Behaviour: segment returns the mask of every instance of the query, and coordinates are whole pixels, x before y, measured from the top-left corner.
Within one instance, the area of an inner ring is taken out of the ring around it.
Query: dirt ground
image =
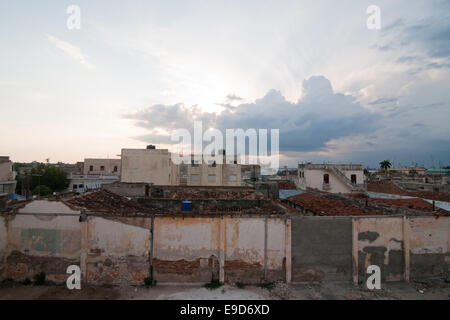
[[[61,299],[68,300],[114,300],[118,299],[157,300],[275,300],[283,299],[294,300],[408,300],[416,299],[423,300],[450,300],[450,284],[440,280],[435,280],[420,283],[416,282],[408,283],[401,282],[383,283],[381,289],[372,291],[346,283],[297,284],[288,286],[280,283],[270,290],[256,286],[246,286],[242,289],[231,285],[225,285],[212,291],[200,286],[187,286],[159,285],[153,288],[139,287],[86,287],[79,290],[70,290],[63,286],[50,285],[44,286],[27,286],[15,283],[0,288],[0,300],[57,300]]]

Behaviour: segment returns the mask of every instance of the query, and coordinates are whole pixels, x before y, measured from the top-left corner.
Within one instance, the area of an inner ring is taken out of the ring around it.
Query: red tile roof
[[[374,215],[385,215],[384,213],[372,210],[367,209],[363,209],[359,207],[347,204],[342,201],[331,199],[324,197],[308,193],[304,193],[299,195],[293,196],[288,198],[288,200],[302,207],[307,210],[312,212],[320,216],[351,216]]]

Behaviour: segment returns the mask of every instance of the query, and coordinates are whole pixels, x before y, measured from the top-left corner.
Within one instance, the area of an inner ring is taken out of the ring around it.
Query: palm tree
[[[381,168],[384,169],[385,172],[388,171],[386,170],[392,166],[389,160],[383,160],[383,161],[379,163]]]

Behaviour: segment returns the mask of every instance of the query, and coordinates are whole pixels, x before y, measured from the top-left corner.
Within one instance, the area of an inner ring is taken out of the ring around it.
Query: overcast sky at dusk
[[[74,162],[93,157],[116,157],[122,148],[143,148],[149,143],[170,149],[170,134],[173,129],[191,127],[195,119],[216,128],[280,128],[280,165],[294,166],[300,161],[326,161],[362,163],[373,167],[385,159],[408,165],[413,161],[427,166],[450,165],[450,1],[435,0],[411,1],[228,1],[0,1],[0,155],[9,155],[15,162],[30,161]],[[66,26],[67,8],[71,3],[81,8],[81,29],[69,30]],[[378,5],[381,10],[381,30],[369,30],[366,26],[368,5]]]

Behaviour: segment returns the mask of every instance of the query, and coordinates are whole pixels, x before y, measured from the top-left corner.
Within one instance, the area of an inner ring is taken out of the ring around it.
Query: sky
[[[429,167],[450,164],[450,0],[396,1],[359,0],[325,1],[251,1],[196,1],[101,1],[45,1],[0,1],[0,155],[9,155],[14,162],[43,161],[73,163],[88,158],[102,157],[117,158],[122,148],[144,148],[149,144],[171,149],[170,133],[177,128],[192,128],[194,120],[203,120],[204,126],[223,130],[230,128],[280,129],[280,165],[292,167],[303,161],[349,163],[359,163],[376,168],[381,160],[388,159],[396,166],[409,166],[412,162]],[[369,29],[367,8],[372,4],[380,8],[380,29]],[[80,28],[67,28],[73,12],[66,12],[70,4],[80,8]]]

